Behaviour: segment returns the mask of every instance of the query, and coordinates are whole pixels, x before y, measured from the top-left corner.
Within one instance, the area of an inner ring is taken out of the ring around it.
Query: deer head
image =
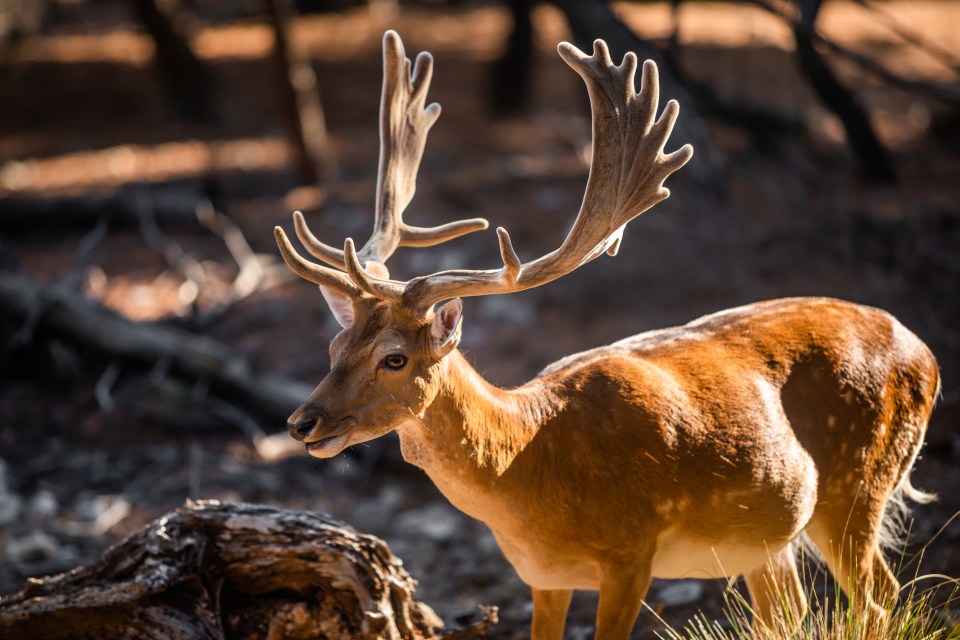
[[[679,111],[678,103],[669,100],[660,119],[656,119],[659,97],[657,69],[653,61],[644,62],[639,94],[634,86],[637,58],[629,52],[620,65],[614,65],[604,42],[597,40],[591,57],[566,42],[558,46],[559,55],[586,81],[593,114],[593,159],[583,204],[570,232],[558,250],[522,264],[505,229],[497,228],[503,266],[497,269],[443,271],[402,282],[390,279],[386,261],[398,246],[425,247],[488,228],[484,219],[464,220],[428,229],[404,224],[401,214],[414,195],[416,176],[428,132],[441,112],[438,104],[424,105],[432,71],[432,57],[422,52],[411,67],[397,33],[389,30],[384,37],[384,74],[380,128],[381,144],[373,235],[358,252],[351,238],[346,240],[342,251],[321,242],[310,232],[301,214],[294,213],[296,233],[307,250],[325,265],[308,261],[297,253],[280,227],[274,231],[284,260],[300,276],[317,284],[343,330],[330,343],[331,371],[302,406],[287,420],[292,437],[305,443],[311,455],[329,458],[351,445],[378,437],[423,413],[432,401],[447,357],[459,345],[462,317],[461,297],[507,293],[539,286],[562,276],[605,253],[616,255],[626,223],[670,195],[662,182],[693,156],[689,144],[670,154],[663,151]]]

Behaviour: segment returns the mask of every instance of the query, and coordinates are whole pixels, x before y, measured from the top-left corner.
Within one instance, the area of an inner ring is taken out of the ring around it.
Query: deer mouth
[[[324,437],[317,440],[304,443],[307,451],[311,456],[323,458],[334,456],[345,448],[349,436],[348,432],[355,422],[355,418],[348,416],[340,421],[335,433]]]
[[[344,434],[329,436],[313,442],[305,443],[305,447],[308,453],[313,456],[323,458],[330,457],[337,454],[344,448],[348,435]]]

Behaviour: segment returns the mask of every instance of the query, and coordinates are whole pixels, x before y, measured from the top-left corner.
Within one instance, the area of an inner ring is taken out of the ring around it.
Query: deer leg
[[[823,555],[834,579],[847,596],[853,606],[862,610],[864,614],[876,618],[885,619],[899,591],[899,583],[884,559],[879,544],[879,531],[883,513],[882,503],[873,509],[866,508],[861,504],[855,504],[848,516],[835,509],[828,514],[816,514],[807,531],[811,539]]]
[[[807,612],[807,602],[793,553],[793,545],[789,545],[772,554],[764,565],[743,575],[751,598],[755,618],[754,625],[763,624],[769,630],[789,636],[798,628]]]
[[[635,623],[651,580],[650,562],[648,558],[640,564],[626,562],[621,565],[604,567],[600,587],[595,640],[627,640]]]
[[[532,589],[533,599],[533,619],[531,633],[531,640],[562,640],[567,612],[572,596],[572,590],[544,590]]]

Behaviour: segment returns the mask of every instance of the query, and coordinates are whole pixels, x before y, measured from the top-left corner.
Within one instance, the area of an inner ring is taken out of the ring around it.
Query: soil
[[[510,16],[499,3],[476,3],[311,15],[297,19],[294,42],[313,58],[340,177],[328,191],[298,187],[275,99],[268,28],[234,2],[200,2],[194,46],[213,74],[216,120],[206,123],[185,122],[173,110],[151,65],[152,46],[118,2],[64,4],[44,31],[11,49],[0,69],[0,197],[92,196],[130,187],[147,199],[175,189],[209,198],[240,227],[254,251],[276,256],[272,226],[292,227],[289,211],[302,208],[317,236],[333,244],[368,233],[375,184],[381,36],[386,28],[398,29],[410,54],[429,49],[437,59],[431,97],[443,105],[443,115],[431,134],[407,221],[425,226],[479,215],[509,229],[521,258],[530,259],[558,246],[581,201],[590,133],[581,82],[554,53],[555,42],[568,37],[562,17],[545,6],[536,8],[537,47],[530,105],[521,115],[493,118],[488,107],[488,73],[509,32]],[[944,391],[913,477],[915,486],[941,494],[939,502],[916,508],[905,559],[923,550],[921,567],[903,561],[902,581],[916,574],[960,575],[960,526],[947,524],[960,502],[960,111],[919,94],[902,92],[834,57],[830,62],[867,108],[899,171],[896,186],[864,183],[844,143],[842,127],[816,101],[796,68],[789,31],[765,13],[741,5],[685,3],[680,16],[681,61],[693,75],[710,84],[722,98],[774,112],[793,126],[759,135],[713,119],[707,121],[726,166],[710,179],[684,170],[669,180],[672,197],[628,226],[618,257],[598,260],[554,284],[519,294],[466,301],[462,348],[486,378],[502,386],[518,385],[561,356],[654,328],[679,324],[713,311],[762,299],[799,295],[834,296],[887,309],[918,334],[938,354]],[[501,607],[494,638],[526,638],[531,611],[529,592],[500,553],[488,529],[452,508],[421,472],[403,462],[393,435],[320,463],[303,455],[271,463],[260,461],[247,433],[202,413],[203,382],[157,381],[141,368],[107,360],[54,337],[37,335],[28,348],[8,342],[0,372],[0,594],[19,590],[27,577],[69,569],[189,498],[232,499],[325,511],[385,540],[420,582],[418,594],[451,625],[474,618],[481,603]],[[77,251],[87,231],[39,226],[6,242],[29,272],[44,282],[64,281],[134,320],[188,323],[184,280],[135,228],[112,228],[77,265]],[[293,280],[254,293],[204,329],[270,369],[314,384],[328,368],[327,344],[337,327],[314,287]],[[901,74],[958,90],[960,4],[930,0],[890,0],[879,10],[945,52],[935,55],[903,42],[876,13],[853,2],[828,2],[820,25],[825,34]],[[432,249],[400,249],[391,261],[391,272],[401,279],[451,266],[496,267],[497,241],[487,231]],[[205,229],[165,228],[169,237],[204,264],[212,282],[197,303],[207,305],[237,273],[222,240]],[[656,580],[648,602],[666,622],[680,625],[699,609],[714,618],[722,610],[725,582],[707,582],[682,605],[670,604],[676,585]],[[617,6],[636,32],[656,40],[670,34],[669,2]],[[576,595],[568,623],[568,638],[591,638],[596,595]],[[106,404],[94,392],[109,369],[118,375]],[[646,612],[634,635],[646,638],[662,624]],[[159,420],[149,407],[179,411],[180,420]],[[281,431],[283,424],[259,424],[267,432]],[[20,515],[3,522],[4,507]]]

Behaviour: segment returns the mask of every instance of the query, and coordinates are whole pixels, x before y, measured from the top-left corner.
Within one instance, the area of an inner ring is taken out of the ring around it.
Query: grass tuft
[[[819,565],[812,566],[802,559],[804,591],[813,594],[810,609],[799,624],[789,622],[802,617],[792,599],[778,592],[779,611],[769,625],[752,625],[754,613],[746,596],[731,585],[724,593],[724,617],[712,620],[701,612],[678,628],[668,625],[655,611],[649,609],[664,628],[655,634],[662,640],[960,640],[960,579],[938,574],[920,575],[917,568],[912,578],[901,587],[897,602],[887,603],[890,614],[883,616],[872,614],[865,607],[847,606],[846,602],[858,600],[858,584],[849,585],[845,595]],[[907,562],[901,557],[899,574],[916,561],[919,568],[925,548]],[[811,587],[822,578],[825,587],[819,591]]]

